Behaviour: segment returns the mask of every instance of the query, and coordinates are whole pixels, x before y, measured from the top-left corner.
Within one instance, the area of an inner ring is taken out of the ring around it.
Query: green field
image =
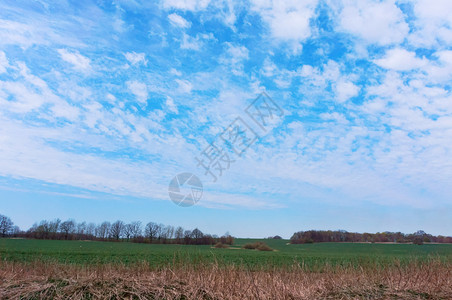
[[[231,249],[215,249],[210,246],[198,246],[147,244],[139,244],[122,242],[66,241],[44,240],[9,239],[0,239],[0,259],[8,261],[24,262],[39,261],[85,265],[112,263],[129,264],[145,262],[154,267],[159,267],[171,264],[184,264],[191,263],[195,265],[216,262],[220,264],[232,264],[253,267],[281,267],[299,264],[307,268],[316,268],[327,264],[332,265],[352,266],[381,265],[393,264],[396,260],[405,263],[415,261],[423,261],[433,258],[439,258],[444,261],[452,262],[452,244],[427,244],[423,245],[401,244],[370,244],[348,243],[326,243],[295,245],[290,245],[287,240],[265,240],[237,239]],[[255,241],[263,241],[276,250],[271,252],[240,249],[242,245]]]

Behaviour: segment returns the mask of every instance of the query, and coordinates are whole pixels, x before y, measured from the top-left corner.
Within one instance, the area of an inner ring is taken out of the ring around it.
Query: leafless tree
[[[70,234],[72,234],[74,233],[76,228],[76,224],[74,220],[69,220],[62,222],[60,225],[60,232],[64,234],[66,240],[67,239],[68,239]]]
[[[162,240],[163,243],[165,243],[173,237],[174,233],[174,227],[170,225],[164,226],[166,225],[160,224],[160,232],[158,237]]]
[[[129,239],[130,238],[136,238],[141,235],[142,232],[141,223],[142,222],[136,221],[133,222],[125,225],[124,230],[124,234],[127,239],[128,241]]]
[[[113,239],[119,240],[123,235],[124,231],[124,222],[119,220],[118,220],[111,225],[110,233]]]
[[[180,226],[176,228],[175,233],[175,237],[176,243],[181,243],[184,236],[184,229]]]
[[[61,221],[60,219],[56,219],[53,221],[49,221],[48,223],[49,233],[54,236],[56,235],[60,228]]]
[[[174,226],[170,225],[169,225],[165,227],[166,235],[167,239],[173,239],[175,230]]]
[[[157,236],[158,240],[166,239],[165,238],[165,233],[164,229],[165,225],[161,223],[157,225]]]
[[[146,225],[145,230],[145,235],[150,241],[151,242],[158,237],[158,235],[160,231],[160,226],[157,224],[153,222],[150,222]]]
[[[196,228],[192,231],[191,236],[192,238],[197,239],[201,239],[203,237],[203,233],[197,228]]]
[[[96,236],[99,238],[103,239],[107,239],[110,235],[110,230],[111,226],[110,222],[106,221],[107,222],[104,222],[98,226],[96,232],[97,230]]]
[[[96,234],[96,225],[93,223],[88,223],[86,227],[86,234],[91,236],[95,236]]]
[[[125,224],[124,227],[124,235],[127,240],[128,241],[132,235],[132,230],[133,232],[132,225],[130,222],[129,224]]]
[[[131,236],[132,238],[136,238],[142,235],[142,223],[139,221],[135,221],[131,223],[130,222],[131,228]]]
[[[77,224],[77,234],[80,235],[85,235],[86,233],[86,222],[82,222]]]
[[[0,234],[4,237],[5,237],[10,234],[13,228],[13,223],[9,217],[2,215],[0,215]]]

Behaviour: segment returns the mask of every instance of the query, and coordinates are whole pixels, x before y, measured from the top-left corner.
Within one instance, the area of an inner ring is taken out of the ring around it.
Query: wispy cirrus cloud
[[[84,56],[77,52],[71,52],[65,49],[59,49],[57,50],[61,57],[61,59],[70,64],[71,64],[74,69],[79,71],[86,72],[90,71],[91,67],[90,63],[90,59]]]

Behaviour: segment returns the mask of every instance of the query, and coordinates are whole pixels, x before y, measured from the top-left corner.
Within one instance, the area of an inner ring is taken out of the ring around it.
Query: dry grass
[[[0,262],[0,299],[7,299],[221,299],[452,299],[452,276],[451,265],[436,261],[423,264],[415,263],[402,267],[395,263],[393,267],[343,268],[326,267],[323,272],[310,272],[303,270],[303,266],[295,265],[287,270],[259,271],[251,271],[237,266],[221,267],[217,265],[191,266],[181,266],[156,270],[150,269],[145,263],[130,267],[109,265],[87,266],[48,264],[36,262],[30,264],[6,262]]]

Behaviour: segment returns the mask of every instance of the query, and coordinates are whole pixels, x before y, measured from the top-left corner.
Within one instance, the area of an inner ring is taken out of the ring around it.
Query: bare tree
[[[12,230],[14,225],[10,218],[6,216],[2,215],[0,215],[0,234],[4,237],[5,237],[10,234]]]
[[[157,236],[158,240],[164,239],[166,238],[164,229],[165,225],[161,223],[157,225]]]
[[[111,226],[110,232],[113,239],[119,240],[122,236],[124,233],[124,228],[125,226],[123,221],[117,220],[119,221],[114,222]]]
[[[142,223],[138,221],[134,221],[134,222],[127,224],[124,227],[124,234],[127,239],[128,241],[129,239],[130,238],[136,238],[141,235],[142,231],[141,224]]]
[[[77,234],[80,235],[85,235],[86,233],[86,222],[84,221],[85,222],[78,223],[77,226]]]
[[[47,220],[42,220],[39,224],[36,229],[37,232],[41,238],[48,238],[51,226]]]
[[[30,230],[29,231],[33,233],[36,238],[45,238],[43,239],[55,237],[56,233],[57,232],[53,232],[54,228],[55,228],[55,224],[51,222],[46,220],[42,220],[39,224],[34,224]]]
[[[64,234],[66,240],[67,238],[68,240],[69,235],[74,233],[76,228],[76,224],[74,220],[69,220],[62,222],[60,225],[60,232]]]
[[[129,240],[132,235],[132,230],[133,232],[132,225],[132,224],[128,223],[130,224],[125,224],[124,227],[124,235],[126,238],[128,242]]]
[[[174,227],[170,225],[164,226],[166,225],[160,224],[160,233],[159,238],[163,240],[163,243],[167,243],[167,241],[172,239],[174,235]]]
[[[56,219],[53,221],[49,221],[48,224],[48,228],[50,236],[55,237],[57,234],[60,228],[61,221],[60,219]]]
[[[181,243],[184,236],[184,229],[180,226],[176,228],[175,233],[175,237],[176,243]]]
[[[160,231],[160,226],[157,224],[153,222],[150,222],[146,225],[145,230],[145,235],[150,241],[151,242],[156,238],[157,238]]]
[[[174,234],[174,230],[175,232],[174,226],[170,225],[169,225],[165,227],[166,237],[166,238],[171,240],[172,238],[173,240]]]
[[[132,238],[136,238],[142,235],[142,223],[139,221],[135,221],[131,223],[132,231],[131,229]]]
[[[93,223],[88,223],[86,227],[86,234],[91,236],[95,236],[96,234],[96,225]]]
[[[103,239],[107,239],[110,235],[110,230],[111,226],[110,222],[106,221],[99,225],[96,230],[97,233],[96,234],[97,237]]]

